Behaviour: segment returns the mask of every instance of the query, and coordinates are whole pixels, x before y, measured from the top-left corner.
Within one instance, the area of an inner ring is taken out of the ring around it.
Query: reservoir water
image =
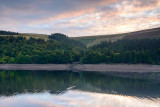
[[[91,72],[81,71],[77,72],[69,71],[0,71],[0,107],[160,107],[160,73],[156,72],[157,73],[131,73],[127,72],[123,73],[119,72]]]

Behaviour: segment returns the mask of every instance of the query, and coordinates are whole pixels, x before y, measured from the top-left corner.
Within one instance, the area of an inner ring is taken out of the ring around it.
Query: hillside
[[[90,36],[74,37],[70,37],[70,38],[81,42],[87,46],[88,47],[90,47],[96,44],[98,44],[102,42],[103,41],[115,41],[121,39],[136,39],[151,38],[159,38],[160,36],[160,27],[158,28],[156,28],[144,30],[133,32],[120,34],[106,35],[100,35]],[[28,40],[31,37],[38,39],[39,38],[46,40],[48,40],[48,36],[47,34],[43,34],[29,33],[20,33],[14,32],[4,31],[0,31],[0,36],[11,36],[9,35],[16,36],[22,36],[27,38]]]
[[[61,34],[52,34],[49,39],[45,41],[44,39],[37,39],[30,37],[32,38],[26,39],[25,37],[17,36],[18,37],[12,36],[0,36],[0,64],[11,63],[30,64],[28,63],[41,64],[48,64],[52,63],[59,64],[64,64],[71,63],[79,61],[82,56],[84,52],[83,51],[87,48],[82,43],[75,40],[73,40],[69,38],[65,35]],[[59,38],[66,38],[62,40],[62,39]]]
[[[0,30],[0,36],[15,36],[15,37],[19,36],[26,37],[26,39],[29,39],[31,37],[38,39],[40,38],[46,40],[48,40],[48,35],[47,34],[43,34],[29,33],[20,33],[16,32],[6,31]]]
[[[121,39],[126,35],[120,34],[116,34],[114,35],[101,35],[91,36],[77,37],[72,37],[72,39],[74,39],[83,43],[88,47],[90,47],[96,44],[98,44],[102,42],[103,41],[115,41],[119,39]]]
[[[17,36],[22,36],[27,38],[28,39],[31,37],[38,39],[39,38],[46,40],[48,40],[48,35],[44,34],[40,34],[32,33],[21,33]]]
[[[109,42],[105,41],[93,46],[86,49],[86,46],[82,43],[70,38],[63,34],[57,33],[55,34],[51,34],[48,38],[48,40],[31,38],[27,39],[24,37],[20,36],[14,37],[16,36],[0,36],[0,64],[66,64],[70,63],[79,62],[83,64],[101,64],[99,63],[108,64],[117,63],[138,64],[160,64],[160,38],[158,39],[151,39],[147,38],[139,39],[121,39],[113,42]]]
[[[115,41],[121,39],[136,39],[151,38],[159,38],[160,36],[160,28],[152,28],[154,29],[150,29],[139,31],[133,32],[120,34],[108,35],[100,35],[92,36],[76,37],[71,37],[74,39],[80,41],[89,47],[93,46],[93,45],[101,43],[103,41]]]
[[[155,29],[150,29],[139,31],[129,33],[125,34],[124,38],[122,39],[135,39],[139,38],[137,39],[150,38],[159,38],[160,36],[160,28],[153,28]]]

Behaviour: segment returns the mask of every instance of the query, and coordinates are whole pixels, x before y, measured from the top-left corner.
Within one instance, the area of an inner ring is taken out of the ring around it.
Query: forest
[[[0,35],[18,35],[18,32],[16,32],[4,31],[0,30]]]
[[[160,40],[159,38],[133,39],[123,39],[112,42],[110,41],[106,42],[108,41],[101,42],[101,43],[88,48],[82,43],[78,41],[71,39],[65,35],[60,33],[56,33],[48,36],[48,40],[31,38],[27,39],[25,37],[17,36],[19,37],[9,36],[0,36],[0,63],[3,64],[7,63],[12,64],[66,64],[71,63],[78,62],[82,64],[96,64],[103,63],[107,64],[116,63],[139,64],[139,63],[146,64],[160,64]]]
[[[33,63],[38,64],[44,64],[48,63],[61,64],[71,63],[81,60],[78,58],[82,57],[83,52],[85,49],[85,45],[77,41],[76,43],[75,40],[71,40],[66,37],[65,36],[63,40],[59,38],[57,39],[51,39],[46,41],[42,39],[36,39],[31,37],[30,39],[26,39],[25,37],[21,37],[5,36],[6,37],[0,36],[0,63],[8,63],[27,64]],[[62,37],[66,35],[64,35],[59,34],[61,38]],[[50,35],[53,36],[55,35]]]
[[[123,39],[113,42],[102,42],[101,44],[95,45],[87,50],[81,60],[82,63],[90,64],[90,63],[94,64],[99,63],[107,63],[105,64],[114,63],[119,63],[136,64],[140,64],[138,63],[147,64],[160,64],[160,39]]]

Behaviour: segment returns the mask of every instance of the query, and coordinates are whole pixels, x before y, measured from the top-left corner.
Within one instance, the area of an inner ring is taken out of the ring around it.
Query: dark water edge
[[[77,72],[69,71],[53,71],[55,72],[49,71],[6,71],[2,70],[4,71],[0,71],[0,96],[12,96],[27,93],[38,93],[47,91],[51,94],[53,94],[57,95],[62,94],[68,91],[69,90],[77,90],[89,92],[100,93],[112,94],[128,96],[132,96],[146,98],[160,98],[160,73],[157,72],[153,73],[131,73],[109,72],[87,72],[81,71]]]

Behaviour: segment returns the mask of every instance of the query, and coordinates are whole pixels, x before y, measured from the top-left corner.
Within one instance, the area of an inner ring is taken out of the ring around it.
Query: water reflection
[[[120,73],[114,73],[108,72],[104,73],[92,72],[83,72],[61,71],[5,71],[0,71],[0,106],[8,106],[17,107],[17,105],[28,106],[51,106],[55,106],[59,107],[64,106],[93,106],[98,105],[105,106],[118,107],[115,105],[122,106],[130,106],[137,107],[142,105],[146,107],[150,105],[150,106],[159,107],[160,105],[160,73],[124,73],[126,74]],[[7,103],[1,103],[5,101]],[[94,105],[92,105],[93,103],[94,101]]]
[[[71,90],[67,92],[67,93],[59,95],[52,95],[46,92],[42,93],[34,94],[22,94],[17,96],[9,97],[4,97],[0,99],[0,106],[3,107],[160,107],[160,99],[154,99],[142,98],[127,96],[116,95],[106,94],[97,93],[83,92],[75,90]]]

